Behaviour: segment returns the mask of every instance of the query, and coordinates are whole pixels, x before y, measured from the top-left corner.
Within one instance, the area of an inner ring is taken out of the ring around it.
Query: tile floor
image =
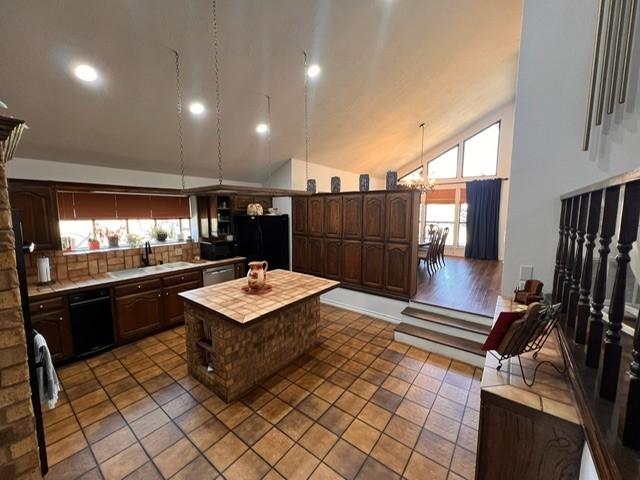
[[[46,480],[82,478],[131,479],[189,478],[266,479],[445,479],[474,478],[481,370],[393,341],[393,325],[360,314],[322,305],[321,345],[279,372],[241,400],[227,405],[186,373],[184,327],[176,328],[84,361],[58,369],[65,390],[57,407],[44,413],[50,470]]]

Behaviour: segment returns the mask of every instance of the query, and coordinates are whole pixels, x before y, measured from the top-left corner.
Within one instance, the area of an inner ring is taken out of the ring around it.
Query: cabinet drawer
[[[30,313],[34,314],[52,311],[53,310],[59,310],[63,309],[64,302],[63,301],[63,297],[56,297],[40,300],[32,300],[30,303]]]
[[[153,280],[149,280],[136,282],[123,285],[114,288],[116,298],[119,297],[136,293],[143,292],[148,290],[157,289],[161,287],[161,279],[155,279]]]
[[[200,270],[194,271],[186,272],[165,277],[162,279],[164,286],[169,286],[189,282],[194,282],[198,281],[202,279],[202,273]]]

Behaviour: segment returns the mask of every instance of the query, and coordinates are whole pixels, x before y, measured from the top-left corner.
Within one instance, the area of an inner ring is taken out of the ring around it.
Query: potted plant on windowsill
[[[95,237],[97,236],[90,236],[88,239],[88,246],[90,250],[95,250],[100,249],[100,241]]]
[[[155,225],[152,229],[152,237],[158,241],[159,242],[165,242],[168,236],[168,232],[164,228],[156,226]]]

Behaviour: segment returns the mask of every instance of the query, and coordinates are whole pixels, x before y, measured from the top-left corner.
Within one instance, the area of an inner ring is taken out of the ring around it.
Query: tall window
[[[458,159],[458,153],[459,147],[457,145],[427,163],[427,177],[433,179],[455,178],[456,176]]]
[[[463,145],[463,162],[462,177],[491,176],[496,175],[497,171],[498,150],[500,130],[500,123],[499,121],[466,140]]]
[[[404,184],[416,181],[419,181],[422,177],[423,167],[420,167],[398,179],[398,183],[400,184]]]
[[[446,245],[454,245],[456,214],[456,189],[444,189],[442,190],[437,190],[427,193],[426,202],[426,209],[424,227],[427,230],[431,224],[436,225],[442,228],[450,228],[446,240]]]
[[[460,204],[459,223],[458,236],[458,240],[457,244],[461,247],[466,246],[467,236],[467,217],[468,205],[465,200],[465,202]]]

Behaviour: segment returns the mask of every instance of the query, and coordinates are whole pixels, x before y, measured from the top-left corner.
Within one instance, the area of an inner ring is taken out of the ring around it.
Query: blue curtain
[[[499,222],[501,187],[502,179],[493,179],[467,182],[466,191],[468,207],[467,214],[467,241],[465,249],[465,257],[480,259],[498,260]]]

